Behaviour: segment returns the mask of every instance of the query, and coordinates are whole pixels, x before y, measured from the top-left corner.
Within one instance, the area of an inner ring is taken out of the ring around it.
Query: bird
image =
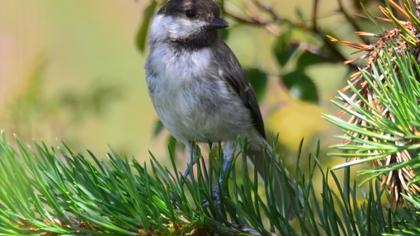
[[[155,110],[164,126],[176,140],[185,144],[188,151],[188,163],[184,173],[184,177],[188,176],[197,158],[194,151],[195,143],[223,143],[223,172],[224,174],[232,163],[235,147],[235,142],[240,136],[248,139],[249,156],[261,177],[265,178],[265,169],[260,156],[261,150],[268,147],[263,120],[254,89],[246,78],[243,70],[236,56],[225,42],[221,39],[219,31],[229,26],[226,20],[221,17],[218,5],[212,0],[168,0],[153,17],[148,36],[149,52],[145,65],[146,76],[148,91]]]

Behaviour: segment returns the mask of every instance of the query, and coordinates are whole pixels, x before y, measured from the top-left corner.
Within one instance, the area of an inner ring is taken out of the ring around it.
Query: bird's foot
[[[220,210],[222,208],[222,204],[221,200],[220,191],[218,186],[216,186],[212,193],[211,200],[214,204],[216,208],[216,209]],[[210,206],[210,200],[207,199],[203,201],[202,206],[206,208],[209,208]]]

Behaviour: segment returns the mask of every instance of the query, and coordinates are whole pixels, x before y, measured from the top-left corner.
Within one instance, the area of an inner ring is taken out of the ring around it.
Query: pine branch
[[[420,67],[418,62],[420,37],[419,38],[420,20],[415,16],[418,3],[414,6],[412,1],[403,0],[401,5],[392,0],[387,0],[387,7],[379,6],[380,11],[385,15],[385,20],[389,21],[395,27],[376,35],[377,39],[369,45],[340,40],[330,37],[334,41],[355,48],[360,53],[365,53],[360,57],[349,61],[366,60],[366,65],[358,72],[353,74],[348,81],[348,85],[340,91],[333,103],[338,106],[346,120],[332,116],[326,116],[329,121],[341,128],[345,132],[341,136],[343,143],[333,146],[340,151],[330,155],[353,159],[335,168],[339,168],[366,163],[373,164],[371,168],[361,171],[369,179],[381,177],[383,185],[387,186],[391,193],[394,207],[400,203],[404,204],[408,196],[418,196],[420,192],[419,176],[420,172],[420,136],[419,132],[420,126],[420,82],[419,75]],[[360,32],[358,34],[372,36],[376,34]]]
[[[406,53],[398,53],[392,48],[387,48],[383,51],[391,52],[391,54],[377,52],[380,56],[375,63],[370,65],[370,70],[361,70],[364,88],[357,87],[349,81],[349,87],[352,95],[340,92],[334,103],[344,112],[355,119],[348,121],[326,115],[327,119],[345,131],[342,137],[344,143],[333,146],[342,151],[338,153],[331,153],[331,155],[346,158],[353,157],[358,158],[336,167],[340,168],[368,162],[375,162],[374,167],[360,172],[372,178],[382,177],[383,183],[393,188],[394,199],[398,201],[399,194],[404,193],[417,195],[420,191],[418,177],[420,170],[420,136],[418,132],[420,125],[419,109],[420,93],[420,82],[418,78],[420,67],[413,55]],[[371,91],[366,94],[366,90]]]
[[[213,150],[208,164],[201,157],[196,168],[196,175],[183,180],[175,164],[174,149],[170,147],[172,171],[158,162],[152,155],[150,163],[146,165],[111,152],[107,155],[106,160],[101,160],[89,151],[88,156],[74,153],[66,146],[57,149],[35,144],[33,149],[18,141],[17,149],[9,144],[4,137],[0,141],[0,234],[9,235],[67,235],[71,234],[86,235],[147,235],[158,234],[191,235],[216,234],[229,235],[269,235],[273,234],[292,235],[338,235],[342,233],[349,235],[377,235],[382,233],[405,228],[418,232],[419,223],[405,219],[404,214],[416,215],[414,208],[399,209],[396,213],[388,212],[388,207],[382,204],[383,193],[378,183],[370,184],[367,200],[360,200],[357,184],[350,185],[350,171],[340,181],[333,171],[323,172],[319,164],[318,155],[311,155],[311,172],[306,176],[298,166],[296,178],[296,186],[290,186],[284,165],[279,161],[274,165],[265,165],[271,177],[265,184],[260,182],[255,171],[248,168],[246,154],[242,153],[237,158],[237,163],[231,167],[228,175],[224,176],[224,185],[220,186],[221,202],[220,206],[212,199],[212,191],[219,176],[222,163],[220,149]],[[311,178],[318,172],[323,175],[322,194],[320,196]],[[279,181],[283,190],[280,202],[275,201],[273,185],[276,177]],[[289,222],[287,207],[290,200],[298,215],[294,223]],[[328,185],[330,180],[334,181],[333,185]],[[301,162],[299,154],[297,163]],[[334,192],[335,187],[339,192]],[[418,199],[412,199],[418,203]]]

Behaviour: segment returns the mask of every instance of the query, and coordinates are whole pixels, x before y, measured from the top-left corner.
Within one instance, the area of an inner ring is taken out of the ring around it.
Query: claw
[[[221,210],[222,207],[220,193],[218,186],[216,186],[212,193],[212,199],[215,203],[217,209],[220,210]],[[205,208],[209,208],[210,206],[210,201],[206,199],[206,200],[203,201],[202,206]]]

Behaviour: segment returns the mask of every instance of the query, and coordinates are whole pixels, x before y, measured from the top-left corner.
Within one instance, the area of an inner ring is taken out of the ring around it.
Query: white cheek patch
[[[187,38],[192,35],[200,31],[202,27],[208,24],[204,21],[198,20],[189,20],[185,18],[160,15],[154,17],[150,33],[150,38],[157,41],[172,40]]]

